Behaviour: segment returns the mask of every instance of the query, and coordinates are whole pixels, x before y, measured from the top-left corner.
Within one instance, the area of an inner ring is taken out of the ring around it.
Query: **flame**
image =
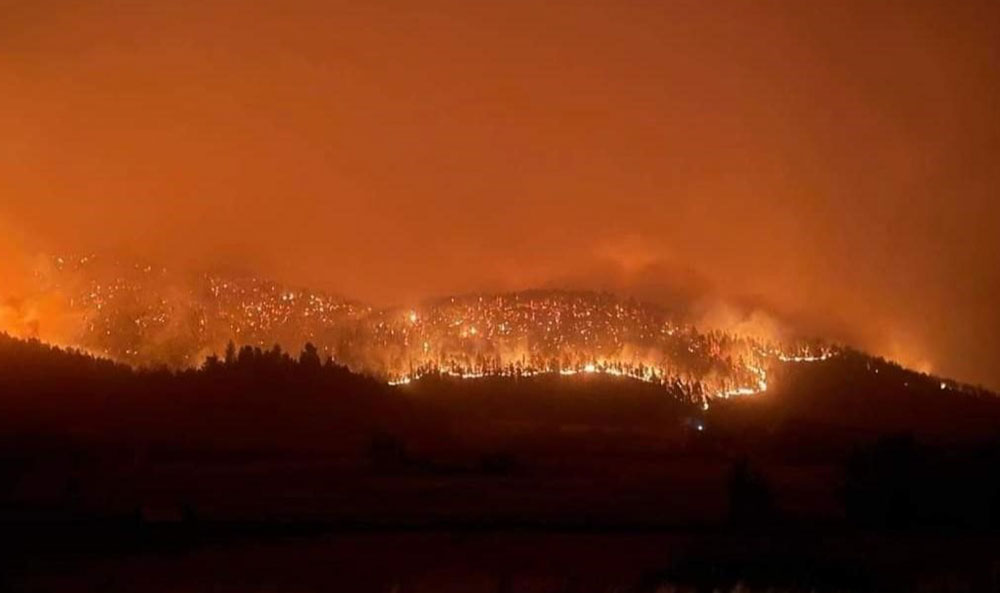
[[[507,368],[491,369],[482,368],[472,371],[444,370],[432,367],[413,374],[401,375],[387,381],[390,386],[408,385],[426,376],[437,375],[466,380],[490,377],[526,377],[543,375],[572,376],[583,374],[598,374],[629,379],[666,386],[681,386],[682,390],[692,391],[692,384],[670,376],[666,369],[642,365],[636,366],[619,362],[601,361],[586,363],[575,367],[554,369],[548,368],[531,368],[511,370]],[[703,395],[703,409],[708,410],[708,400],[759,395],[768,390],[768,370],[761,366],[747,364],[742,368],[757,379],[753,384],[715,390]],[[773,349],[764,351],[764,356],[770,359],[772,363],[795,364],[823,362],[834,358],[839,352],[831,348],[827,348],[818,353],[798,353],[792,354]],[[943,382],[941,388],[946,388]]]
[[[745,329],[732,333],[717,329],[703,331],[654,306],[599,293],[544,291],[449,298],[412,308],[377,309],[308,290],[291,289],[253,277],[234,278],[208,274],[192,277],[171,276],[166,269],[145,265],[103,267],[104,261],[88,256],[77,258],[54,258],[35,268],[34,287],[18,300],[0,298],[0,327],[16,334],[80,348],[133,365],[196,366],[209,353],[223,351],[227,341],[269,348],[276,343],[293,352],[308,341],[351,369],[382,377],[390,384],[401,387],[432,373],[467,380],[498,376],[516,376],[598,374],[662,385],[695,401],[751,396],[767,391],[772,365],[823,362],[838,353],[834,348],[771,342]]]

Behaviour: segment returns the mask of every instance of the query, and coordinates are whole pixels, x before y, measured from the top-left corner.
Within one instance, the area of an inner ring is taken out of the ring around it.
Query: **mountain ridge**
[[[210,355],[221,355],[229,342],[265,349],[278,345],[286,351],[297,351],[307,343],[351,370],[379,377],[393,384],[405,384],[432,373],[464,378],[545,374],[604,374],[629,377],[682,390],[689,399],[701,401],[762,393],[768,389],[768,376],[778,364],[819,362],[846,352],[846,348],[820,340],[778,336],[758,336],[701,327],[691,319],[667,307],[607,292],[572,289],[544,289],[451,295],[426,299],[414,306],[377,307],[324,292],[291,287],[250,274],[177,274],[150,264],[128,264],[88,256],[77,258],[51,258],[36,276],[42,294],[58,294],[64,301],[64,315],[76,320],[75,331],[61,342],[134,367],[190,368],[200,366]],[[941,381],[942,388],[971,390],[955,382]]]

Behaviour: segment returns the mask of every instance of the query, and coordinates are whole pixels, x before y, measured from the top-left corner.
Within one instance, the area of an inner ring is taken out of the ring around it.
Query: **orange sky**
[[[0,0],[0,228],[14,228],[26,250],[119,252],[181,265],[235,266],[377,302],[403,302],[446,292],[548,285],[610,287],[655,297],[682,292],[746,299],[794,316],[828,334],[937,372],[1000,388],[1000,8],[993,2],[843,2],[453,1],[391,2],[170,0],[165,2]]]

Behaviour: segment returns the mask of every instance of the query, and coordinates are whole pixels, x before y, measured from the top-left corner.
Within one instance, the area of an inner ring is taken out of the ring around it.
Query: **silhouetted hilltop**
[[[464,524],[655,525],[726,521],[755,528],[804,516],[831,521],[847,512],[861,522],[877,522],[890,511],[873,496],[916,489],[937,494],[908,502],[912,509],[892,521],[990,526],[1000,485],[991,480],[956,507],[956,499],[996,469],[1000,401],[990,393],[963,388],[847,350],[825,359],[774,361],[769,370],[770,389],[752,396],[712,400],[708,407],[684,388],[608,372],[522,373],[468,377],[433,370],[406,385],[393,386],[338,365],[310,345],[294,356],[280,348],[230,347],[195,370],[138,369],[40,343],[0,337],[0,518],[130,515],[224,519],[418,525]],[[882,479],[899,457],[924,472]],[[908,445],[878,444],[898,433],[918,444]]]
[[[159,442],[197,446],[214,443],[229,447],[341,446],[343,441],[373,433],[381,422],[404,421],[409,412],[402,398],[394,397],[383,383],[322,359],[311,345],[294,357],[276,347],[266,351],[248,346],[237,349],[232,347],[225,358],[210,357],[200,370],[136,369],[75,351],[65,351],[34,341],[23,341],[0,335],[0,406],[4,411],[0,422],[8,433],[53,433],[108,441]],[[336,418],[337,430],[330,430],[331,419]]]
[[[770,390],[746,397],[712,400],[711,406],[681,382],[658,382],[596,369],[591,372],[519,373],[473,376],[431,370],[409,385],[389,386],[381,379],[355,373],[321,354],[310,343],[296,356],[277,346],[268,349],[230,344],[222,356],[211,355],[199,369],[137,369],[82,353],[0,335],[0,424],[12,432],[53,432],[98,438],[269,447],[301,446],[356,448],[374,433],[408,433],[434,447],[455,435],[505,432],[503,426],[550,432],[601,430],[638,433],[651,430],[671,439],[698,426],[717,434],[728,431],[818,431],[827,438],[832,430],[861,435],[903,431],[956,440],[991,437],[1000,429],[1000,400],[991,393],[950,383],[851,350],[814,362],[776,361],[769,366]]]

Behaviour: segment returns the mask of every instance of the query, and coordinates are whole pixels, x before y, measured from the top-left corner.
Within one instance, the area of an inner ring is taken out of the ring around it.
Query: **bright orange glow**
[[[661,307],[599,292],[536,291],[446,298],[426,302],[418,308],[378,308],[304,289],[291,289],[259,278],[204,274],[196,277],[174,276],[165,269],[143,264],[122,265],[87,256],[55,259],[39,268],[37,296],[19,306],[16,319],[11,308],[0,309],[0,321],[16,335],[41,337],[74,346],[134,365],[198,366],[209,353],[222,353],[228,340],[269,349],[274,343],[295,352],[307,341],[315,343],[323,353],[357,371],[384,377],[391,385],[404,385],[431,373],[466,379],[506,376],[601,374],[659,384],[688,398],[700,401],[757,394],[768,390],[768,373],[773,364],[822,362],[838,352],[829,346],[787,340],[739,325],[732,332],[717,328],[705,331]],[[53,332],[56,314],[74,323]],[[41,307],[47,303],[59,303],[44,314]]]
[[[502,293],[542,287],[608,291],[676,308],[731,331],[737,325],[778,324],[968,381],[1000,386],[1000,237],[996,138],[1000,136],[1000,2],[872,2],[634,1],[362,2],[342,0],[172,0],[161,2],[23,0],[4,7],[0,33],[0,262],[25,253],[91,253],[196,273],[234,270],[394,309],[401,321],[415,305],[442,295]],[[24,304],[36,297],[0,265],[0,303],[7,328],[62,337],[60,317]],[[482,340],[488,328],[466,321],[470,341]],[[5,238],[14,230],[26,240],[9,250]],[[716,302],[731,304],[734,315],[717,315]],[[163,321],[139,315],[148,330]]]

